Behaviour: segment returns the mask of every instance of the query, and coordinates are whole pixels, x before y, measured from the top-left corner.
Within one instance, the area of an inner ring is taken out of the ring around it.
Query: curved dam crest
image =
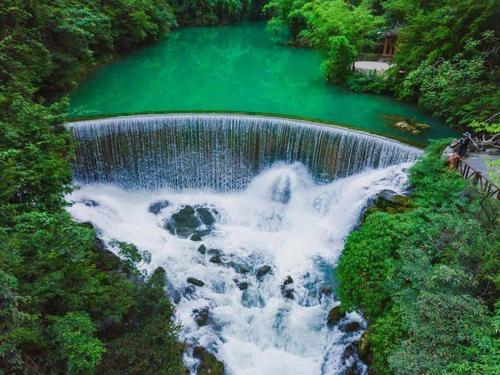
[[[209,189],[217,191],[238,191],[247,187],[251,179],[277,162],[293,163],[300,162],[309,170],[316,182],[325,183],[332,181],[336,178],[349,176],[367,169],[376,169],[414,161],[422,153],[419,149],[392,140],[358,131],[297,120],[237,115],[180,114],[166,115],[132,116],[74,122],[66,124],[77,140],[76,159],[73,165],[74,180],[78,183],[96,183],[113,184],[129,189],[158,189],[166,187],[177,189]]]
[[[151,263],[145,266],[151,273],[158,265],[166,269],[168,292],[176,306],[176,321],[182,325],[180,339],[190,347],[202,346],[224,362],[226,374],[235,375],[324,375],[354,373],[366,375],[369,371],[356,352],[356,345],[367,325],[360,313],[350,312],[333,323],[327,318],[339,302],[336,297],[333,270],[342,250],[345,237],[354,229],[367,206],[385,189],[401,194],[406,190],[406,168],[422,153],[419,149],[385,138],[343,128],[287,119],[228,115],[183,114],[121,117],[66,124],[77,141],[76,158],[73,164],[74,182],[82,187],[66,197],[73,204],[67,208],[77,221],[93,223],[102,241],[115,253],[120,252],[113,244],[115,239],[131,243],[151,254]],[[198,374],[199,362],[190,348],[184,358],[191,374]]]

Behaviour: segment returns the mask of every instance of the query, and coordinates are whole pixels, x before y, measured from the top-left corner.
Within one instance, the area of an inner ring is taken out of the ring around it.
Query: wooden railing
[[[485,193],[488,196],[496,197],[496,199],[500,199],[500,189],[492,182],[482,175],[482,173],[471,166],[462,159],[459,159],[458,164],[458,170],[464,179],[471,179],[481,192]]]

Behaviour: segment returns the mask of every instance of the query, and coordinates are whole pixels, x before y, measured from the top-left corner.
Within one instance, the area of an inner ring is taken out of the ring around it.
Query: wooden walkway
[[[476,186],[477,184],[478,190],[484,193],[488,196],[496,197],[496,199],[500,199],[500,189],[491,181],[480,171],[474,168],[463,159],[459,159],[458,164],[458,170],[461,174],[464,179],[471,179]]]

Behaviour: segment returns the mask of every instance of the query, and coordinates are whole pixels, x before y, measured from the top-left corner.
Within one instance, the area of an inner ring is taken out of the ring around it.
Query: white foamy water
[[[384,188],[401,192],[406,182],[405,164],[365,172],[322,185],[316,184],[303,166],[297,163],[276,165],[256,176],[244,191],[226,193],[188,190],[128,191],[112,185],[85,185],[67,197],[75,203],[68,209],[78,221],[92,221],[104,241],[115,239],[132,243],[153,255],[149,270],[162,266],[166,270],[171,293],[176,301],[177,309],[176,318],[182,325],[182,339],[191,344],[204,346],[225,363],[227,373],[241,375],[339,374],[357,358],[344,358],[345,347],[361,337],[362,331],[346,333],[341,326],[330,328],[325,325],[328,311],[339,303],[334,296],[322,293],[321,288],[329,284],[334,290],[333,268],[341,252],[346,235],[355,227],[366,203]],[[163,227],[166,220],[185,205],[210,207],[217,212],[212,232],[200,242],[175,236]],[[209,312],[208,324],[201,327],[195,322],[193,310],[207,308]],[[156,215],[148,211],[150,204],[166,199],[170,204]],[[294,281],[285,287],[293,290],[293,300],[283,295],[282,285],[289,275]],[[271,271],[259,280],[256,276],[257,269],[265,265],[271,266]],[[190,276],[205,282],[204,287],[193,287],[185,281]],[[220,249],[221,264],[209,262],[215,251],[209,249]],[[345,320],[359,322],[365,327],[361,316],[352,312]],[[209,250],[203,255],[197,250],[202,243]],[[247,282],[249,287],[242,291],[236,283]],[[358,371],[366,372],[365,366],[358,362]],[[241,266],[246,267],[250,272],[241,274]],[[89,204],[89,199],[98,204]],[[186,361],[195,364],[191,358]]]

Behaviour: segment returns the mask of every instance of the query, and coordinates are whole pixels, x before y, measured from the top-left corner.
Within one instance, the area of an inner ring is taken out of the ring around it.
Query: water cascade
[[[349,176],[369,168],[381,168],[401,163],[414,161],[419,154],[418,149],[393,141],[361,132],[291,120],[250,116],[222,115],[166,115],[162,116],[135,116],[78,122],[69,124],[78,143],[74,175],[76,181],[86,183],[112,183],[127,188],[141,188],[156,189],[164,187],[183,188],[207,188],[219,191],[241,190],[247,186],[251,179],[277,161],[292,162],[298,161],[305,165],[318,182],[329,182],[339,177]]]
[[[164,266],[168,279],[168,291],[176,305],[176,318],[182,325],[182,338],[190,347],[203,346],[225,363],[227,373],[235,375],[297,375],[367,373],[366,366],[357,358],[356,344],[367,324],[357,312],[351,312],[330,326],[326,324],[329,311],[338,304],[333,270],[342,249],[345,236],[356,226],[365,207],[381,190],[388,189],[401,193],[405,189],[406,169],[419,154],[418,150],[392,141],[358,132],[288,120],[241,116],[177,115],[170,116],[132,117],[80,122],[70,125],[79,143],[74,170],[75,180],[82,186],[67,197],[74,204],[68,209],[78,221],[92,221],[101,237],[108,244],[114,239],[132,243],[153,255],[149,270]],[[188,349],[186,363],[194,375],[199,364]]]

